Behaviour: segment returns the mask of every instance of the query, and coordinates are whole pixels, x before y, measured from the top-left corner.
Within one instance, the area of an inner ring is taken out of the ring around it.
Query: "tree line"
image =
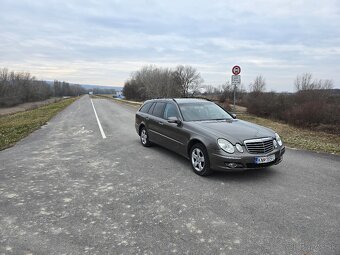
[[[198,93],[198,88],[204,82],[200,74],[194,67],[180,65],[173,69],[151,66],[145,66],[131,75],[130,79],[125,82],[123,90],[123,94],[127,99],[138,100],[146,100],[151,98],[180,97],[184,97],[193,96]]]
[[[311,73],[305,73],[297,76],[294,82],[296,92],[292,93],[279,93],[271,91],[266,92],[266,81],[264,76],[258,75],[249,85],[248,91],[243,85],[236,88],[237,99],[236,104],[246,107],[249,113],[259,116],[283,121],[300,127],[315,128],[328,132],[340,134],[340,94],[333,90],[333,80],[314,79]],[[234,87],[228,82],[219,86],[203,85],[203,80],[199,72],[193,67],[180,65],[173,69],[153,66],[146,66],[135,72],[131,75],[130,79],[126,81],[123,90],[123,94],[127,99],[143,101],[152,98],[157,98],[199,96],[206,97],[218,103],[226,109],[230,111],[232,110],[231,106],[233,101]]]
[[[6,68],[2,68],[0,71],[0,107],[8,107],[16,105],[27,102],[40,101],[45,100],[52,97],[73,96],[77,96],[83,94],[88,92],[79,85],[70,84],[66,82],[62,82],[55,80],[51,85],[45,81],[38,80],[28,72],[20,72],[10,71]]]

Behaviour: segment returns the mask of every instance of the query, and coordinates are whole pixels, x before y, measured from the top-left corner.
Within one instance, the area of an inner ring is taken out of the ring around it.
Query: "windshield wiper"
[[[209,119],[212,120],[218,120],[216,121],[221,120],[230,120],[230,118],[218,118],[214,119]]]

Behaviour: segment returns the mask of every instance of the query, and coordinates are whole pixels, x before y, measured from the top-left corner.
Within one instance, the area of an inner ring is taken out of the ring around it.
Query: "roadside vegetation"
[[[287,146],[294,148],[307,150],[319,152],[323,152],[340,155],[340,135],[332,134],[321,131],[314,131],[309,129],[296,127],[283,122],[277,121],[270,119],[260,117],[247,113],[241,113],[236,116],[240,119],[244,120],[268,127],[274,130],[279,133],[282,139]]]
[[[126,81],[123,89],[123,93],[126,98],[132,100],[141,101],[153,98],[160,98],[183,97],[192,96],[198,94],[198,88],[204,82],[200,74],[194,67],[179,65],[174,69],[157,67],[155,66],[146,66],[133,73],[128,81]]]
[[[30,133],[39,128],[43,125],[59,112],[61,111],[75,101],[78,98],[70,98],[62,100],[56,103],[52,103],[48,105],[40,107],[36,109],[3,116],[0,117],[0,151],[11,146],[21,139],[25,137]]]
[[[6,68],[2,68],[0,71],[0,107],[11,107],[20,104],[28,102],[32,102],[41,101],[54,97],[73,96],[78,96],[82,94],[89,93],[79,85],[76,85],[65,82],[56,81],[49,83],[45,81],[36,80],[34,76],[27,72],[20,72],[10,71]]]
[[[248,112],[257,116],[282,121],[297,127],[302,127],[317,131],[322,131],[340,135],[340,90],[332,90],[333,84],[331,80],[312,80],[312,74],[304,74],[297,77],[295,83],[296,93],[285,93],[265,92],[265,87],[258,89],[252,90],[244,97],[244,104],[247,108]]]

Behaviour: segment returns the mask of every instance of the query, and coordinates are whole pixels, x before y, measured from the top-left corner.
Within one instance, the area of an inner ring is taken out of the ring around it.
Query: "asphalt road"
[[[199,177],[192,172],[189,161],[158,146],[147,148],[142,147],[134,128],[134,108],[103,99],[92,99],[107,139],[103,139],[89,97],[85,95],[54,118],[49,123],[26,138],[13,147],[0,152],[0,254],[216,254],[340,254],[340,157],[288,149],[282,164],[267,169],[237,172],[217,173],[207,178]]]

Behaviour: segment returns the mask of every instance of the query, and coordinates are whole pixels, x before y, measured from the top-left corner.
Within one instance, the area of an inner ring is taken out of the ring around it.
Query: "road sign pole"
[[[233,106],[233,110],[235,114],[236,112],[235,102],[236,100],[236,85],[234,85],[234,93]]]

